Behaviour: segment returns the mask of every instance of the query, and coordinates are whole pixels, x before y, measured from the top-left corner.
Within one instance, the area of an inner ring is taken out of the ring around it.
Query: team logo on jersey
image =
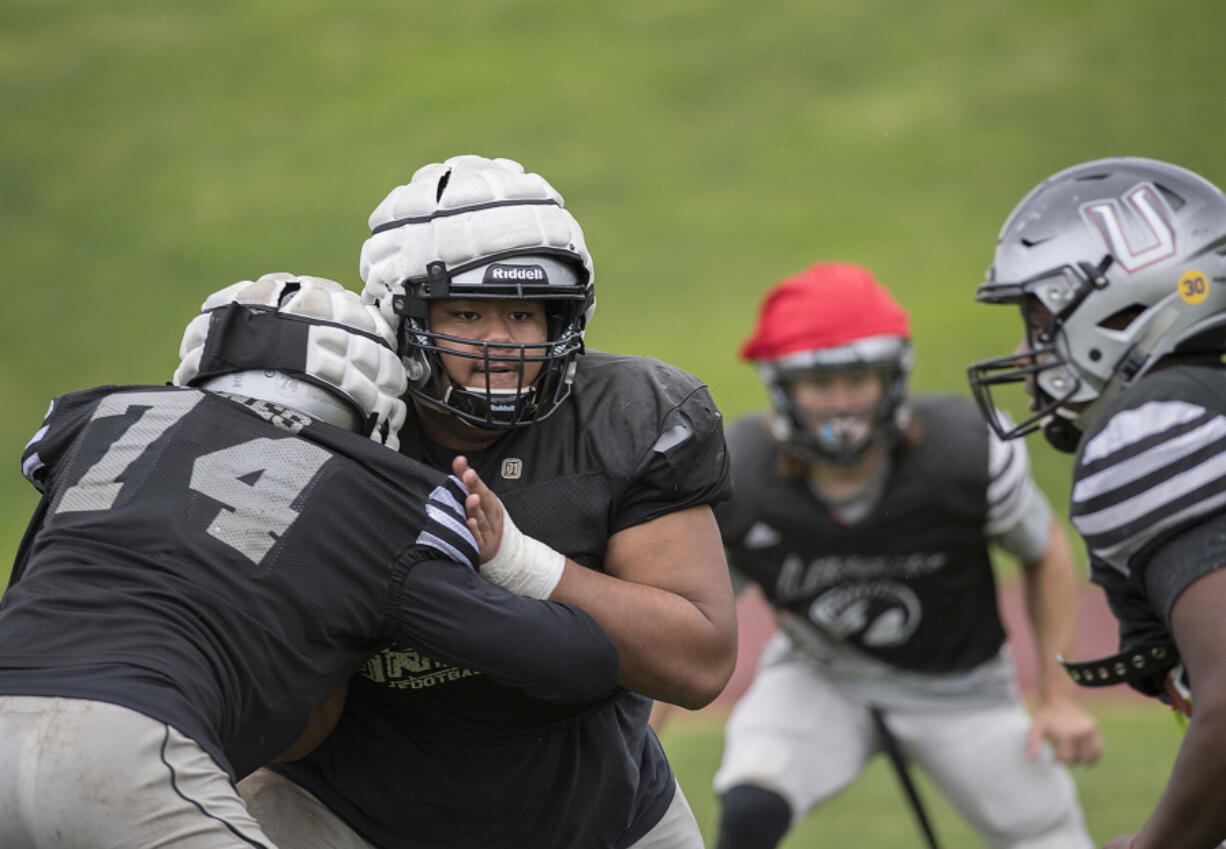
[[[917,629],[922,618],[922,608],[917,594],[905,585],[892,581],[877,581],[868,583],[837,587],[822,594],[809,606],[809,617],[819,628],[841,640],[857,640],[866,647],[879,648],[897,646],[906,642]]]
[[[523,461],[518,458],[506,458],[502,461],[501,470],[501,478],[508,480],[515,480],[521,477],[523,469]]]
[[[1174,255],[1176,251],[1176,237],[1171,222],[1173,214],[1160,192],[1152,183],[1141,183],[1129,191],[1123,199],[1132,210],[1132,214],[1126,214],[1120,199],[1099,200],[1082,205],[1081,212],[1088,222],[1097,229],[1111,255],[1129,273]]]
[[[480,673],[434,660],[414,649],[397,647],[387,649],[367,659],[360,671],[363,676],[374,683],[397,689],[420,690],[474,676]]]
[[[784,604],[808,598],[850,581],[857,582],[880,580],[911,580],[940,571],[948,565],[948,556],[943,552],[916,552],[900,554],[872,555],[829,555],[807,560],[795,553],[787,554],[775,583],[775,597]]]

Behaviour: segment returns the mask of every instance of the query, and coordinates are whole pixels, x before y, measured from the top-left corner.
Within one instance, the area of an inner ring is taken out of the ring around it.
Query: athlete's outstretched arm
[[[724,688],[735,666],[737,641],[735,603],[720,535],[711,509],[706,505],[680,510],[617,532],[609,540],[603,573],[585,567],[548,549],[554,572],[550,600],[572,603],[588,612],[605,629],[619,647],[621,659],[619,681],[625,687],[658,700],[693,709],[709,704]],[[470,528],[478,539],[502,539],[504,513],[500,502],[461,456],[453,468],[471,492],[467,504]]]
[[[398,606],[397,640],[420,649],[432,658],[482,672],[504,685],[519,688],[539,698],[562,701],[588,701],[612,691],[618,683],[619,647],[594,618],[578,606],[516,595],[483,579],[470,568],[442,559],[428,559],[413,565],[404,580]]]
[[[1179,849],[1216,846],[1226,835],[1226,654],[1220,650],[1226,639],[1226,570],[1219,569],[1197,579],[1181,593],[1171,611],[1171,630],[1192,687],[1192,716],[1165,790],[1148,821],[1132,841],[1133,849]]]
[[[1023,588],[1027,613],[1034,635],[1038,672],[1038,696],[1027,744],[1029,755],[1036,757],[1044,737],[1051,741],[1058,760],[1067,763],[1095,763],[1101,754],[1103,745],[1096,721],[1078,701],[1077,687],[1056,659],[1056,655],[1074,656],[1077,622],[1077,579],[1068,538],[1060,521],[1052,515],[1047,543],[1039,559],[1022,564]]]

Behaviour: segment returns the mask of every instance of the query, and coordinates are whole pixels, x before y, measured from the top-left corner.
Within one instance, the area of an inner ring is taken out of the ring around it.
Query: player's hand
[[[1040,704],[1036,709],[1026,742],[1027,754],[1032,760],[1038,758],[1044,738],[1051,742],[1057,761],[1068,764],[1094,764],[1102,753],[1103,743],[1096,721],[1078,702],[1065,699]]]
[[[465,457],[457,456],[453,462],[453,473],[469,491],[464,506],[467,517],[466,525],[477,542],[480,555],[479,572],[483,578],[516,594],[546,600],[560,581],[565,568],[565,557],[542,542],[519,531],[510,515],[506,513],[500,500],[484,483],[476,471],[469,466]]]
[[[501,542],[503,530],[503,508],[500,500],[484,483],[477,472],[468,465],[466,457],[461,455],[454,458],[452,466],[453,472],[467,488],[469,492],[464,504],[466,515],[466,523],[477,542],[480,555],[480,563],[486,563],[497,554]]]

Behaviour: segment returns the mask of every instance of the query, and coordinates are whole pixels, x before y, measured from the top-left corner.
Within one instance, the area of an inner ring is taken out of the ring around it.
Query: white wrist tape
[[[565,556],[541,542],[520,532],[504,508],[502,531],[499,546],[494,556],[480,565],[479,570],[481,577],[518,595],[541,599],[547,599],[561,579],[565,565]]]

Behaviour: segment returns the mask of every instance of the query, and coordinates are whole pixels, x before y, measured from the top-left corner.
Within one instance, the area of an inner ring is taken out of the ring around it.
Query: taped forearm
[[[546,599],[551,595],[561,578],[565,567],[565,557],[542,542],[522,533],[512,520],[511,516],[504,509],[502,519],[502,533],[498,549],[493,557],[480,564],[480,573],[483,578],[518,595],[539,599]]]

